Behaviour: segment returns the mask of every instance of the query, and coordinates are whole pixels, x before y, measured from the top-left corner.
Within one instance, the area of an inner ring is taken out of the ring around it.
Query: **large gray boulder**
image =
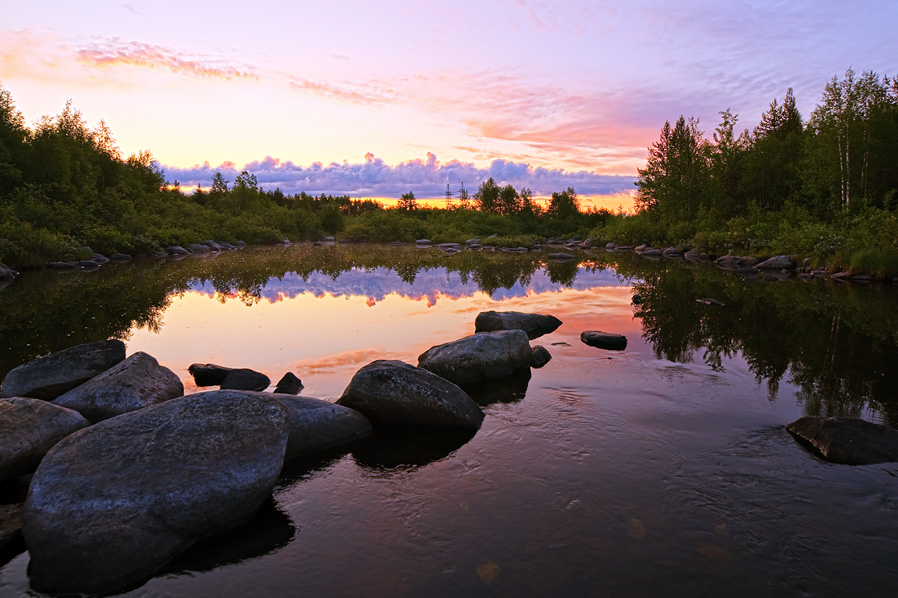
[[[756,264],[754,267],[758,269],[764,269],[779,270],[783,269],[790,270],[795,269],[795,263],[791,256],[785,255],[780,255]]]
[[[162,402],[184,395],[183,385],[179,377],[166,367],[159,365],[156,359],[144,352],[136,352],[123,361],[81,385],[61,395],[53,401],[57,405],[78,411],[93,423]]]
[[[290,410],[291,417],[289,437],[285,458],[290,459],[305,454],[337,447],[366,437],[371,433],[372,427],[370,421],[360,412],[345,406],[314,398],[280,395],[275,398]]]
[[[511,311],[506,312],[486,311],[478,314],[475,320],[475,332],[488,332],[502,330],[523,330],[531,340],[552,332],[558,328],[562,323],[558,318],[550,315],[517,312]]]
[[[460,386],[464,386],[481,381],[506,376],[523,367],[529,367],[531,351],[527,334],[521,330],[499,331],[478,333],[458,340],[433,347],[419,356],[418,366],[434,373]]]
[[[407,426],[430,426],[464,428],[478,430],[485,415],[469,396],[456,385],[427,370],[400,361],[377,360],[361,368],[353,377],[337,404],[359,411],[374,423]],[[524,332],[516,331],[525,337]]]
[[[110,419],[84,429],[59,442],[43,459],[35,474],[24,507],[22,532],[31,557],[29,573],[33,589],[48,593],[110,593],[143,581],[176,555],[205,536],[222,531],[249,520],[274,487],[283,464],[290,418],[287,408],[275,400],[221,391],[184,397]]]
[[[9,398],[0,400],[0,482],[34,470],[51,447],[67,436],[90,424],[80,413],[38,399],[28,398]]]
[[[82,344],[53,353],[18,366],[9,372],[4,379],[0,388],[0,397],[29,397],[47,400],[51,400],[108,369],[125,359],[125,347],[121,340],[112,339],[104,341]]]
[[[838,463],[857,465],[898,461],[898,431],[886,426],[865,421],[860,419],[816,416],[805,416],[787,425],[786,429],[794,435],[812,446],[824,459]]]

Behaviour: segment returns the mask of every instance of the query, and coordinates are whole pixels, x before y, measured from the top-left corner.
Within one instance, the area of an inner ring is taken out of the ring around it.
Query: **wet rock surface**
[[[81,385],[65,393],[53,401],[57,405],[75,410],[94,423],[125,413],[163,402],[184,395],[183,384],[176,374],[158,363],[156,359],[144,352],[136,352],[123,361]]]
[[[523,330],[531,340],[552,332],[558,328],[562,323],[558,318],[550,315],[509,311],[505,312],[488,311],[479,313],[475,319],[475,332],[487,332],[503,330]]]
[[[532,352],[527,334],[521,330],[500,331],[479,333],[451,342],[435,346],[419,356],[419,367],[426,369],[460,386],[464,386],[482,381],[505,376],[523,367],[528,366]]]
[[[623,335],[594,330],[588,330],[581,333],[580,337],[582,342],[590,346],[608,350],[622,350],[626,349],[627,343],[627,338]]]
[[[5,377],[0,388],[0,397],[28,397],[46,400],[51,400],[105,371],[125,359],[125,347],[121,340],[111,340],[77,345],[28,362],[13,369]]]
[[[276,400],[220,391],[211,396],[184,397],[113,418],[77,432],[60,442],[47,454],[35,474],[23,512],[23,535],[31,557],[29,572],[32,588],[49,593],[108,593],[139,583],[197,540],[248,520],[271,492],[281,470],[288,438],[289,411]]]
[[[376,425],[457,427],[476,430],[481,426],[484,414],[471,398],[458,386],[425,369],[399,361],[387,360],[377,360],[361,368],[353,377],[337,404],[358,410]]]

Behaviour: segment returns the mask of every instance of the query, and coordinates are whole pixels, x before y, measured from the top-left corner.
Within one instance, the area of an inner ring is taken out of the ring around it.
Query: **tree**
[[[551,217],[557,219],[567,219],[580,215],[579,201],[576,193],[573,187],[569,187],[564,191],[560,192],[553,192],[546,214]]]
[[[413,211],[417,209],[417,205],[415,196],[413,192],[409,190],[409,192],[402,195],[397,205],[397,208],[404,211]]]
[[[213,176],[211,185],[210,194],[219,195],[225,195],[228,191],[228,182],[223,176],[219,170]]]
[[[652,212],[669,225],[681,222],[690,222],[697,216],[700,208],[708,204],[710,174],[709,145],[698,128],[699,120],[690,117],[687,121],[681,114],[672,130],[668,120],[663,127],[659,140],[649,148],[649,155],[645,169],[638,169],[636,205],[637,209]]]
[[[504,215],[513,215],[519,213],[520,209],[520,197],[518,193],[512,185],[509,184],[499,190],[496,208],[497,213]]]
[[[499,213],[499,197],[500,189],[492,177],[482,182],[478,190],[474,195],[474,201],[480,211],[491,213]]]

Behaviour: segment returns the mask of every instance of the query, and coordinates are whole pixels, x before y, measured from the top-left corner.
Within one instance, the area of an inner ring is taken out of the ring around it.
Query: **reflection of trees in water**
[[[698,351],[704,349],[703,361],[715,370],[723,369],[723,360],[740,351],[759,381],[766,380],[771,399],[776,397],[780,383],[788,373],[792,381],[801,387],[798,396],[808,414],[837,415],[857,415],[867,408],[898,424],[898,402],[893,390],[898,382],[898,372],[893,366],[898,355],[898,315],[895,311],[896,289],[844,285],[822,281],[769,283],[743,281],[740,277],[705,266],[667,262],[659,268],[643,274],[643,281],[634,285],[634,292],[642,296],[642,303],[635,307],[635,314],[643,320],[644,336],[658,356],[677,362],[691,362]],[[695,301],[710,296],[726,304],[720,308]]]

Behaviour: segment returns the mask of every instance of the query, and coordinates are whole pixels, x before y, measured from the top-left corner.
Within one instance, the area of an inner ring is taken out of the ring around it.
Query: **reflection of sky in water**
[[[288,273],[281,280],[270,279],[260,293],[263,298],[273,302],[285,297],[292,298],[308,293],[316,297],[328,295],[338,297],[363,296],[376,303],[393,294],[406,298],[419,300],[426,298],[429,305],[434,305],[440,295],[454,299],[474,296],[481,288],[470,276],[465,283],[460,273],[447,271],[444,267],[419,270],[413,283],[405,282],[394,270],[382,267],[371,270],[352,269],[338,275],[335,279],[327,274],[316,272],[304,278],[295,273]],[[499,288],[490,295],[496,301],[524,297],[535,293],[556,292],[566,288],[577,290],[605,287],[616,287],[624,285],[612,270],[590,271],[580,269],[572,284],[565,285],[552,281],[550,275],[542,269],[533,273],[527,286],[518,282],[509,288]],[[211,296],[217,294],[210,281],[192,283],[191,290]]]

